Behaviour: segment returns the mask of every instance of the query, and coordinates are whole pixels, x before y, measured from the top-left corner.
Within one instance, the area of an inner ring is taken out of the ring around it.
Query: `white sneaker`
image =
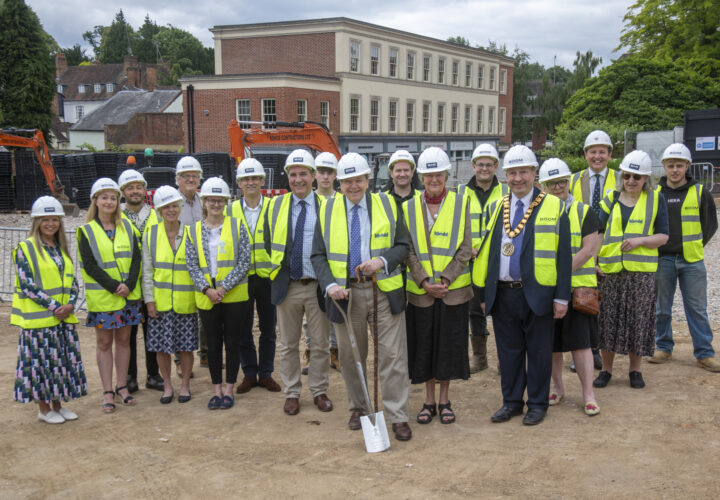
[[[74,420],[78,419],[78,415],[75,413],[63,407],[62,407],[58,410],[57,414],[58,413],[67,421]]]
[[[65,418],[59,413],[51,410],[46,414],[41,413],[43,412],[38,412],[38,419],[45,422],[49,424],[61,424],[65,422]]]

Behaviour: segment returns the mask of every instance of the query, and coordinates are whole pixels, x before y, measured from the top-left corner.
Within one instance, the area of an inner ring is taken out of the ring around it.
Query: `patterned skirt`
[[[600,340],[600,348],[606,351],[621,354],[631,353],[640,356],[653,356],[656,327],[656,294],[654,273],[629,272],[624,270],[619,273],[607,274],[599,284],[601,298],[599,318]]]
[[[14,400],[20,402],[41,401],[45,403],[67,401],[78,398],[87,394],[86,378],[80,352],[79,340],[75,325],[62,322],[58,325],[50,328],[21,330],[17,352],[18,358],[14,386]]]
[[[161,352],[169,354],[180,352],[195,351],[198,347],[198,315],[194,313],[192,314],[179,314],[173,311],[159,312],[157,318],[148,317],[147,342],[147,350],[150,352]]]
[[[86,326],[109,330],[129,326],[138,325],[144,321],[144,316],[142,312],[142,302],[138,300],[133,301],[127,301],[125,307],[121,310],[109,312],[88,312]]]

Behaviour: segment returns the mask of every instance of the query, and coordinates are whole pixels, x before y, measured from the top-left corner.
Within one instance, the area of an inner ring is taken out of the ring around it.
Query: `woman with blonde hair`
[[[87,394],[85,374],[80,354],[79,340],[75,326],[77,319],[74,314],[74,307],[79,291],[72,260],[69,256],[62,218],[65,214],[62,205],[55,199],[49,196],[42,196],[34,202],[31,211],[32,223],[28,239],[20,242],[13,252],[13,258],[16,268],[15,291],[12,308],[11,324],[21,327],[18,348],[18,356],[14,392],[14,400],[24,403],[35,401],[39,404],[38,419],[51,424],[58,424],[79,418],[75,413],[61,406],[62,401],[66,402]]]
[[[124,405],[131,406],[136,404],[135,398],[129,394],[127,387],[127,375],[130,352],[130,336],[131,326],[142,322],[140,277],[141,265],[140,236],[129,221],[122,218],[119,200],[121,192],[114,180],[100,177],[93,185],[91,191],[91,205],[88,211],[87,223],[77,229],[77,242],[85,285],[88,311],[86,326],[95,327],[97,344],[97,361],[104,392],[102,409],[105,413],[115,412],[114,398],[116,394],[120,396]],[[112,375],[114,363],[118,385],[112,391]]]

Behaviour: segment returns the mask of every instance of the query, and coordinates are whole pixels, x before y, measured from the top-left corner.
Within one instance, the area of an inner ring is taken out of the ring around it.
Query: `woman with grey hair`
[[[600,273],[604,278],[600,283],[601,298],[599,319],[600,339],[603,361],[603,369],[593,383],[595,387],[605,387],[611,379],[615,353],[629,354],[630,361],[629,376],[631,388],[643,388],[645,384],[640,369],[642,356],[653,356],[654,348],[656,294],[654,276],[658,266],[658,248],[667,242],[669,235],[667,207],[662,194],[652,189],[650,176],[652,169],[650,157],[644,151],[633,151],[624,158],[620,166],[621,174],[618,178],[618,190],[609,194],[601,203],[600,231],[604,233],[603,242],[598,258]]]

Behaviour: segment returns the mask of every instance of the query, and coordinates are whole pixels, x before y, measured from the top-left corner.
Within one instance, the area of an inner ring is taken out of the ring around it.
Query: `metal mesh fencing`
[[[714,187],[714,173],[715,167],[709,162],[701,162],[697,163],[691,163],[689,171],[690,175],[699,183],[712,192]]]

